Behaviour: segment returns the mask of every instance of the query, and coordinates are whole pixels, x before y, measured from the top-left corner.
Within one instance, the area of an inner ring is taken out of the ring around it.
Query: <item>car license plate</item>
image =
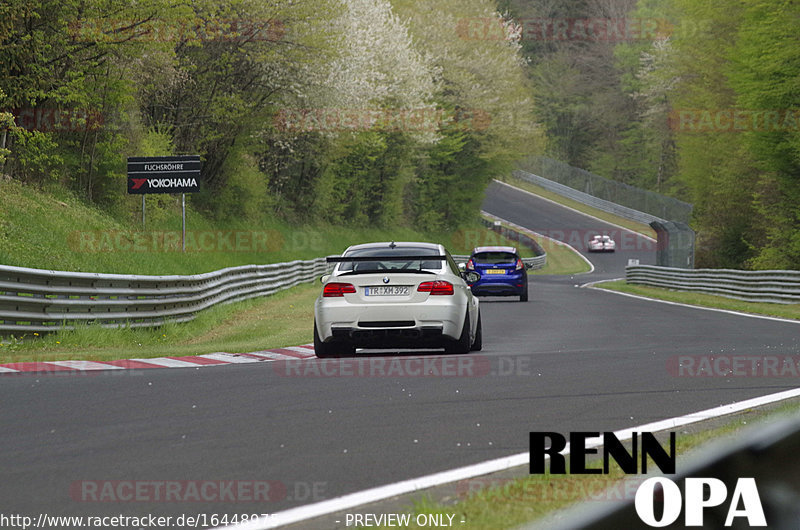
[[[485,272],[488,274],[504,274],[506,273],[505,269],[487,269]]]
[[[368,286],[364,288],[365,296],[397,296],[408,295],[409,291],[409,286]]]

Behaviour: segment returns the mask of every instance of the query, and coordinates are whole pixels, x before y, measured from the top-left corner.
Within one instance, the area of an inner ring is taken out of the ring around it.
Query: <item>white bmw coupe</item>
[[[467,283],[476,281],[477,273],[460,271],[454,260],[441,244],[406,242],[366,243],[348,247],[341,256],[326,258],[336,264],[331,274],[322,277],[323,289],[315,304],[314,345],[317,358],[354,354],[356,348],[444,348],[447,353],[465,353],[482,348],[482,337],[479,301],[473,296]]]

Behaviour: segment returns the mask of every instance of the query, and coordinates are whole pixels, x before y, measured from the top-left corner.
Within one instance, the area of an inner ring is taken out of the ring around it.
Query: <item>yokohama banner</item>
[[[200,191],[200,179],[201,163],[199,155],[187,155],[185,156],[148,157],[131,157],[127,158],[128,194],[171,193],[187,193]]]

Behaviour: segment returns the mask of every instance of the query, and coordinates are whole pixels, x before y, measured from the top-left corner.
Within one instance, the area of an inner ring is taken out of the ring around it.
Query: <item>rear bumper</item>
[[[445,341],[442,332],[443,328],[439,325],[423,325],[425,326],[401,327],[348,327],[332,326],[332,335],[331,340],[337,342],[343,342],[364,348],[398,348],[441,347]]]
[[[473,289],[473,294],[477,296],[517,296],[523,294],[526,288],[522,287],[495,285],[491,285],[489,286],[485,286],[478,289]]]
[[[479,296],[502,296],[506,295],[510,296],[524,294],[527,284],[527,277],[523,276],[515,278],[514,277],[506,278],[493,278],[488,281],[485,277],[470,286],[473,294]]]
[[[441,303],[430,299],[424,304],[411,304],[400,307],[396,304],[375,304],[363,305],[351,304],[337,300],[317,304],[315,314],[320,339],[324,342],[345,342],[360,347],[402,347],[406,348],[429,347],[441,347],[445,340],[455,340],[460,336],[464,321],[466,307],[452,303],[451,297],[442,297]]]

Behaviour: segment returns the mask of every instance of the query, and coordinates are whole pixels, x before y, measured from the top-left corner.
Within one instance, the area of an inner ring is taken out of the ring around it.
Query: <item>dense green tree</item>
[[[608,177],[673,195],[695,204],[693,224],[698,233],[697,266],[780,268],[800,268],[800,190],[798,105],[800,98],[800,60],[797,54],[796,23],[800,9],[794,2],[753,0],[738,2],[699,3],[689,0],[640,0],[636,2],[575,1],[556,3],[543,0],[528,3],[509,0],[506,4],[521,25],[556,24],[579,26],[580,17],[645,24],[657,30],[612,43],[581,38],[580,32],[569,38],[522,30],[522,47],[529,61],[537,112],[547,131],[549,155]],[[733,115],[741,116],[733,127]]]
[[[657,114],[667,114],[678,157],[677,180],[695,205],[694,224],[699,236],[697,265],[731,267],[800,268],[798,240],[798,175],[796,111],[799,95],[797,80],[800,65],[791,42],[798,42],[791,21],[798,16],[798,8],[790,2],[771,3],[755,1],[736,3],[700,4],[686,0],[664,0],[652,3],[674,21],[674,37],[648,52],[662,57],[651,64],[652,69],[639,78],[642,91],[654,102],[663,97],[668,103],[667,108],[655,110]],[[769,127],[769,116],[791,119],[785,127]]]
[[[753,224],[761,238],[750,242],[756,254],[751,264],[758,268],[800,268],[800,110],[800,56],[797,52],[800,41],[797,31],[797,21],[800,16],[800,6],[791,1],[769,2],[749,0],[744,3],[744,10],[730,64],[731,86],[737,93],[736,101],[738,108],[751,109],[752,118],[757,120],[755,126],[741,134],[741,145],[756,159],[757,169],[751,175],[750,184],[754,189],[753,206],[758,214]]]
[[[438,141],[425,147],[424,156],[417,168],[416,184],[412,196],[418,221],[425,226],[438,228],[459,225],[477,213],[484,190],[491,178],[507,174],[512,168],[513,163],[524,155],[540,153],[543,148],[543,138],[533,113],[534,104],[519,45],[514,38],[504,38],[515,30],[509,21],[498,13],[495,3],[487,0],[406,1],[394,0],[393,4],[401,17],[406,20],[416,46],[431,62],[436,81],[434,99],[438,107],[444,111],[444,118],[440,121]],[[487,33],[485,28],[497,28],[498,34]]]

